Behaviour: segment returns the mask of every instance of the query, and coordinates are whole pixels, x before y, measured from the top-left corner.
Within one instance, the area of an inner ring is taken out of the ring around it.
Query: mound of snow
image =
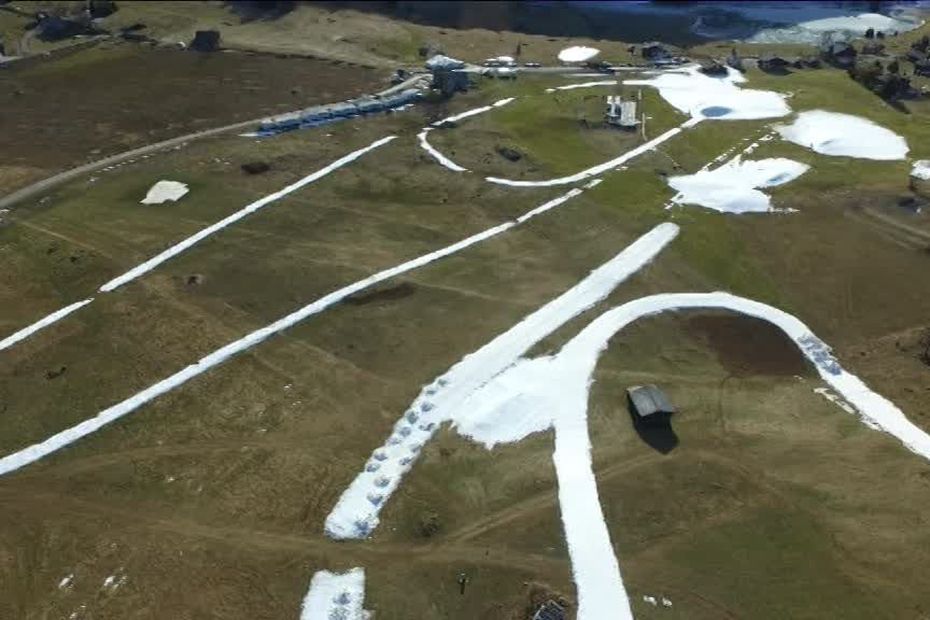
[[[363,606],[365,590],[365,576],[363,568],[354,568],[341,574],[323,570],[316,572],[312,578],[310,586],[301,606],[300,620],[366,620],[372,616]]]
[[[175,202],[188,193],[189,189],[187,185],[183,183],[174,181],[160,180],[150,188],[146,196],[141,202],[141,204],[161,204],[167,201]]]
[[[742,161],[738,157],[713,170],[704,170],[692,175],[671,177],[668,181],[669,185],[679,192],[672,201],[679,204],[694,204],[725,213],[772,212],[771,198],[758,188],[774,187],[794,180],[810,168],[806,165],[786,158],[773,158],[754,161]]]
[[[930,160],[919,160],[914,163],[911,173],[912,177],[923,180],[930,180]]]
[[[678,70],[662,72],[650,80],[625,80],[623,84],[652,86],[658,90],[663,99],[677,109],[695,118],[721,120],[741,120],[782,117],[788,115],[791,111],[785,100],[785,96],[775,92],[740,88],[738,84],[745,82],[746,78],[740,73],[728,67],[726,76],[712,77],[701,73],[698,66],[689,66]]]
[[[920,20],[899,19],[876,13],[862,13],[864,14],[830,17],[800,22],[791,26],[761,30],[746,41],[756,43],[816,43],[823,34],[829,32],[839,33],[843,38],[862,37],[869,28],[888,33],[909,31],[921,25]]]
[[[581,46],[573,46],[562,50],[558,53],[558,60],[562,62],[568,63],[585,62],[593,58],[599,54],[600,50],[591,47]]]
[[[897,160],[904,159],[909,149],[904,138],[887,129],[861,117],[818,110],[800,113],[794,123],[775,127],[779,134],[786,140],[811,149],[822,154],[832,156],[842,156],[876,160]]]

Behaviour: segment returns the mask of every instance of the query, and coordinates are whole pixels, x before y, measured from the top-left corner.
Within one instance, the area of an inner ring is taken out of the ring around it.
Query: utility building
[[[676,411],[664,393],[654,384],[635,386],[628,388],[627,392],[634,415],[643,421],[662,420],[666,419]]]
[[[607,107],[605,115],[607,123],[613,125],[629,129],[635,128],[639,123],[637,116],[637,104],[635,100],[624,101],[620,95],[611,95],[607,97]]]

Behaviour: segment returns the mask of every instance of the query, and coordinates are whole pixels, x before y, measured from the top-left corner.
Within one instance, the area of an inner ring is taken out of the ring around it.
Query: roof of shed
[[[675,409],[666,396],[657,386],[650,384],[649,385],[629,387],[627,391],[636,411],[639,416],[644,417],[657,413],[674,413]]]

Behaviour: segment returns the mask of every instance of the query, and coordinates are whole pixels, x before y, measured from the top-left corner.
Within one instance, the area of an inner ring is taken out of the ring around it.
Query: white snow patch
[[[338,303],[347,297],[378,283],[418,268],[491,238],[519,225],[532,218],[554,208],[583,193],[583,189],[575,188],[525,213],[516,219],[497,225],[435,251],[420,256],[345,286],[322,297],[274,322],[220,348],[181,370],[99,413],[38,443],[0,458],[0,475],[14,471],[40,459],[96,431],[234,356],[262,342],[272,336]],[[598,181],[593,179],[585,188],[596,186]]]
[[[746,89],[739,87],[747,79],[739,72],[727,66],[728,75],[724,77],[712,77],[701,73],[697,65],[659,73],[656,77],[646,80],[625,80],[623,84],[652,86],[658,90],[661,97],[678,110],[695,118],[718,120],[743,120],[782,117],[791,113],[784,94],[769,91]]]
[[[593,87],[617,85],[617,80],[602,80],[600,81],[591,81],[579,83],[576,83],[549,88],[544,91],[547,93],[552,93],[558,91],[563,91]]]
[[[785,158],[774,158],[752,161],[742,161],[741,156],[738,156],[713,170],[703,170],[691,175],[669,177],[668,184],[679,193],[671,200],[675,203],[697,205],[721,212],[732,213],[765,212],[773,211],[770,197],[758,189],[777,186],[792,181],[808,170],[810,166]]]
[[[573,46],[561,50],[558,54],[558,60],[565,63],[575,63],[588,61],[596,56],[600,53],[600,49],[584,46]]]
[[[344,573],[335,573],[327,571],[319,571],[314,574],[308,591],[302,603],[300,620],[367,620],[373,614],[363,609],[365,589],[365,576],[363,568],[354,568]]]
[[[822,154],[832,156],[842,156],[878,160],[897,160],[904,159],[909,149],[904,138],[885,128],[880,126],[869,120],[856,116],[819,110],[801,112],[792,124],[776,126],[776,130],[784,139]]]
[[[923,180],[930,180],[930,160],[916,160],[913,166],[910,175],[915,178]]]
[[[394,140],[397,136],[389,136],[378,140],[339,159],[277,192],[268,195],[256,201],[174,245],[159,254],[100,287],[100,292],[109,292],[149,271],[207,237],[277,200],[309,184],[354,161],[363,155]]]
[[[146,196],[141,202],[141,204],[161,204],[168,201],[175,202],[188,193],[189,189],[187,185],[181,182],[165,180],[160,180],[151,187]]]

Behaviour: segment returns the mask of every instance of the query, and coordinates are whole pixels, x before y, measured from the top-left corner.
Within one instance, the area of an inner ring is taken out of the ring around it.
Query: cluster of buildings
[[[259,127],[260,132],[270,133],[290,130],[306,126],[311,126],[361,115],[390,111],[415,102],[422,98],[422,94],[419,89],[411,88],[388,94],[362,97],[337,103],[317,106],[294,112],[278,115],[262,120]]]

